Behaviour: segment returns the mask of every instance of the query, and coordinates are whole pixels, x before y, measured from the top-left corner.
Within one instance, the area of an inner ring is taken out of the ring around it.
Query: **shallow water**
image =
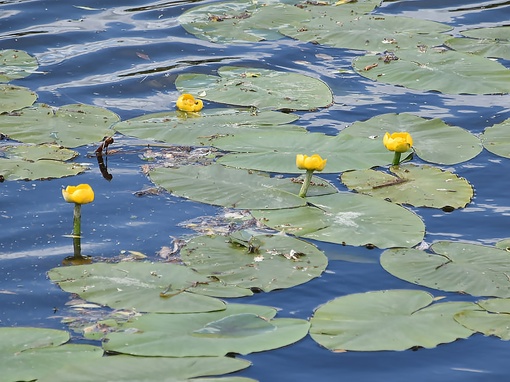
[[[428,118],[438,118],[479,135],[486,127],[510,118],[510,96],[456,96],[420,92],[369,81],[349,71],[352,59],[360,52],[328,48],[286,39],[255,44],[219,45],[200,40],[186,33],[177,23],[178,14],[200,2],[92,1],[71,4],[65,1],[1,1],[0,6],[0,49],[23,49],[39,59],[41,73],[12,82],[36,91],[40,101],[55,106],[73,103],[86,103],[109,108],[125,119],[151,112],[173,109],[177,93],[173,83],[177,75],[186,72],[214,73],[218,67],[228,64],[254,66],[305,73],[324,79],[335,93],[335,105],[315,113],[302,113],[298,123],[313,131],[321,131],[334,134],[355,121],[390,112],[410,112]],[[140,251],[155,260],[161,247],[170,245],[172,238],[193,234],[179,223],[183,221],[220,212],[218,208],[187,201],[167,194],[139,197],[134,194],[153,185],[141,172],[140,148],[133,140],[118,137],[114,146],[121,151],[108,157],[108,168],[114,179],[109,183],[103,179],[94,158],[86,157],[95,147],[80,148],[79,163],[89,163],[91,170],[77,177],[47,181],[5,182],[0,185],[0,326],[29,326],[67,328],[60,320],[70,296],[48,281],[45,274],[73,252],[71,240],[67,237],[72,225],[72,207],[62,200],[60,188],[68,184],[90,183],[96,192],[96,200],[83,208],[83,252],[96,257],[114,257],[124,250]],[[426,350],[398,352],[355,352],[336,354],[321,348],[309,337],[286,348],[246,356],[254,365],[236,374],[264,381],[340,381],[485,381],[507,376],[508,342],[475,335],[468,339]],[[489,244],[510,236],[508,185],[509,161],[485,151],[471,161],[446,168],[471,181],[475,189],[475,196],[467,208],[448,213],[436,209],[414,208],[427,225],[426,243],[444,239]],[[295,288],[252,296],[247,302],[274,306],[280,309],[279,317],[309,318],[317,306],[344,294],[386,289],[421,289],[389,275],[379,265],[380,250],[337,246],[316,242],[333,259],[322,277]],[[510,3],[503,1],[397,1],[384,1],[377,12],[439,21],[452,25],[454,35],[467,28],[508,25]],[[446,295],[453,299],[470,298],[431,290],[435,296]],[[343,189],[335,175],[324,176]],[[73,5],[100,9],[94,12]]]

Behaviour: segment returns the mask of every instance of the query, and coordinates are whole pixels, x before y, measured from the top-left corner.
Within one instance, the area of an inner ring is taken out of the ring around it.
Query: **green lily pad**
[[[166,142],[177,145],[194,146],[211,146],[214,139],[223,136],[227,136],[245,129],[259,129],[268,128],[275,129],[306,130],[303,128],[288,124],[299,118],[295,115],[271,111],[263,111],[256,113],[248,110],[228,109],[205,109],[198,113],[185,113],[177,111],[165,112],[150,114],[120,122],[114,125],[114,129],[119,133],[144,139]]]
[[[364,13],[369,12],[376,8],[381,2],[380,0],[361,0],[334,6],[335,1],[309,2],[305,3],[291,0],[279,1],[272,0],[261,3],[245,0],[239,1],[226,1],[207,4],[192,8],[184,13],[179,18],[179,22],[185,30],[199,38],[218,43],[231,43],[254,42],[265,40],[275,40],[285,37],[278,31],[281,27],[290,23],[297,23],[304,22],[310,17],[310,13],[315,14],[322,12],[333,13],[343,15],[351,15],[355,13]]]
[[[191,380],[195,381],[240,382],[257,382],[249,378],[234,377],[216,378],[211,376],[232,373],[249,367],[251,363],[245,360],[228,357],[196,357],[176,358],[154,357],[136,357],[125,355],[116,355],[97,359],[92,362],[79,361],[55,371],[51,379],[41,378],[38,382],[72,381],[77,382],[103,381],[116,382],[144,382],[159,381],[186,382]],[[210,378],[196,378],[207,376]]]
[[[283,37],[277,30],[279,26],[285,23],[290,19],[302,18],[306,17],[306,12],[296,7],[273,1],[259,3],[248,0],[237,1],[217,2],[192,8],[181,15],[178,20],[185,30],[199,38],[217,43],[227,43],[254,42],[264,40],[275,40]]]
[[[423,206],[437,208],[449,207],[458,208],[464,207],[470,202],[473,195],[473,188],[466,179],[458,177],[453,173],[429,166],[419,166],[408,164],[407,165],[393,166],[389,169],[394,175],[379,171],[369,170],[345,172],[341,176],[341,180],[349,189],[400,204],[407,204],[419,207]]]
[[[8,135],[12,139],[27,143],[55,143],[67,147],[72,148],[101,141],[106,136],[112,135],[111,125],[115,122],[119,121],[119,117],[114,113],[106,109],[94,106],[80,104],[63,106],[56,110],[46,104],[37,104],[33,107],[25,108],[15,113],[0,115],[0,124],[3,133]]]
[[[0,83],[4,82],[8,82],[14,79],[18,79],[26,77],[33,73],[37,69],[38,65],[37,60],[24,51],[10,49],[5,50],[0,50]]]
[[[481,309],[474,311],[465,311],[457,313],[454,318],[461,324],[474,331],[480,332],[487,336],[495,336],[505,340],[510,340],[510,299],[506,298],[496,298],[477,301],[477,303]]]
[[[296,154],[303,154],[311,155],[316,152],[328,161],[322,173],[335,173],[355,169],[365,169],[385,164],[393,158],[384,147],[381,140],[369,140],[359,137],[354,137],[347,134],[340,134],[336,136],[330,136],[320,133],[308,133],[304,131],[292,131],[285,129],[248,130],[244,129],[227,136],[216,139],[212,144],[221,150],[234,152],[228,153],[218,160],[218,163],[233,167],[252,169],[260,171],[283,173],[304,173],[296,167]]]
[[[76,151],[66,149],[56,145],[17,145],[15,146],[3,146],[0,150],[4,155],[0,160],[0,173],[6,180],[42,180],[76,175],[85,171],[87,168],[79,164],[65,162],[79,155]]]
[[[450,165],[460,163],[471,159],[480,153],[482,149],[481,141],[469,132],[461,128],[448,125],[439,119],[427,119],[406,113],[398,114],[390,113],[376,116],[366,121],[354,123],[339,133],[365,138],[366,142],[375,139],[379,140],[383,149],[382,139],[386,131],[391,133],[401,131],[410,133],[413,139],[413,147],[416,153],[421,159],[433,163]],[[388,152],[388,164],[393,158],[393,152]]]
[[[510,26],[499,26],[501,27],[479,28],[461,32],[464,37],[459,37],[448,39],[445,43],[447,46],[455,50],[487,57],[492,57],[510,60],[510,40],[508,36],[510,36]]]
[[[29,89],[24,87],[16,86],[8,84],[0,84],[0,114],[5,113],[10,113],[16,110],[22,109],[26,107],[31,106],[37,99],[37,94]],[[6,134],[1,126],[2,133]]]
[[[482,142],[484,147],[489,151],[496,155],[501,156],[506,158],[510,158],[510,118],[502,122],[486,128],[483,133],[481,137]]]
[[[134,309],[141,312],[176,313],[205,312],[225,309],[225,304],[220,300],[214,298],[193,293],[196,285],[213,281],[186,267],[167,263],[132,263],[127,262],[118,264],[104,263],[97,263],[86,265],[54,268],[48,272],[50,279],[61,287],[65,291],[78,294],[83,299],[118,309]]]
[[[51,375],[57,370],[69,364],[75,365],[81,362],[95,362],[102,358],[103,351],[100,347],[88,345],[65,344],[70,338],[69,333],[61,330],[24,327],[1,327],[0,332],[0,368],[2,372],[2,381],[42,381],[45,376]]]
[[[494,246],[497,248],[505,250],[508,252],[510,252],[510,238],[504,238],[506,239],[502,239],[497,242],[496,242]]]
[[[401,248],[390,249],[382,253],[380,261],[385,270],[397,277],[412,283],[440,290],[465,293],[478,296],[510,297],[510,254],[506,251],[492,247],[458,242],[438,241],[431,246],[432,254],[417,249]]]
[[[306,282],[321,275],[328,263],[326,255],[309,243],[288,236],[252,234],[245,242],[235,239],[222,236],[200,236],[189,241],[181,250],[181,257],[185,264],[205,275],[211,275],[228,285],[234,285],[244,288],[255,288],[267,292],[272,290],[292,287]]]
[[[318,308],[311,320],[310,336],[321,345],[333,351],[362,351],[405,350],[414,347],[434,348],[440,344],[452,342],[461,338],[468,338],[474,332],[458,324],[453,317],[457,312],[475,309],[476,305],[472,303],[460,302],[433,303],[435,298],[427,292],[415,290],[384,290],[343,296],[329,302]]]
[[[374,51],[381,51],[414,47],[421,45],[433,46],[442,44],[447,36],[441,33],[453,29],[448,25],[426,20],[397,16],[379,15],[361,15],[354,13],[346,12],[343,6],[328,7],[327,11],[317,8],[312,11],[307,19],[286,23],[279,29],[280,33],[298,40],[339,48]]]
[[[229,168],[216,164],[206,166],[196,166],[190,165],[177,168],[156,168],[150,171],[149,175],[152,182],[176,195],[200,202],[215,205],[241,209],[274,209],[289,208],[306,205],[306,201],[298,196],[301,185],[289,179],[270,178],[266,175],[244,170]],[[309,190],[309,195],[321,195],[336,192],[336,189],[325,180],[320,181],[316,178]]]
[[[245,354],[274,349],[288,345],[298,341],[307,335],[310,323],[306,320],[286,318],[273,318],[276,314],[276,310],[269,307],[245,304],[227,304],[226,309],[220,312],[193,314],[163,315],[159,314],[146,314],[122,326],[123,331],[107,334],[107,341],[103,343],[104,350],[135,355],[179,357],[188,357],[199,356],[203,357],[222,356],[229,353]],[[215,327],[219,330],[210,334],[211,327]]]
[[[253,216],[262,223],[274,229],[297,236],[309,239],[356,246],[371,244],[380,248],[399,247],[411,247],[421,242],[424,236],[425,227],[422,221],[417,215],[401,206],[379,199],[359,194],[341,192],[336,194],[314,197],[307,197],[308,206],[290,209],[259,211],[252,211]]]
[[[440,48],[414,48],[396,50],[394,53],[370,54],[356,58],[353,63],[354,69],[361,75],[375,81],[402,86],[412,89],[428,91],[436,91],[448,94],[482,94],[505,93],[510,92],[510,70],[501,64],[484,57]]]
[[[308,110],[330,106],[333,102],[333,96],[331,90],[326,83],[318,79],[296,73],[277,71],[259,68],[225,66],[218,69],[219,76],[189,73],[179,75],[174,83],[180,92],[188,92],[203,99],[220,103],[252,107],[262,109],[266,108],[272,110],[286,109],[295,110]]]

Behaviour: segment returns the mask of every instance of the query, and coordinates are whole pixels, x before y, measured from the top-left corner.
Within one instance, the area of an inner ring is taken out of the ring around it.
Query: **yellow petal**
[[[386,148],[391,151],[400,152],[400,153],[408,151],[412,147],[413,143],[412,137],[409,133],[405,132],[397,132],[390,134],[386,132],[383,138],[383,143]]]
[[[180,96],[179,97],[176,102],[176,106],[179,110],[187,112],[196,112],[200,111],[203,107],[203,102],[204,101],[195,99],[193,95],[185,93]]]
[[[91,203],[94,199],[94,194],[93,190],[90,185],[86,184],[81,184],[77,186],[68,186],[64,189],[62,189],[62,194],[65,201],[70,203],[83,204]]]

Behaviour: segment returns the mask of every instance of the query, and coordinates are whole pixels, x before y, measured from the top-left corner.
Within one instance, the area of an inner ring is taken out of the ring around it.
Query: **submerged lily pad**
[[[354,68],[360,75],[376,81],[402,86],[412,89],[428,91],[436,91],[448,94],[481,94],[506,93],[510,92],[510,70],[501,64],[486,58],[474,55],[441,48],[419,48],[395,50],[395,52],[376,54],[371,53],[355,59],[353,63]]]
[[[447,207],[460,208],[465,207],[470,201],[473,195],[473,189],[466,179],[458,177],[453,173],[429,166],[418,166],[411,164],[397,166],[393,166],[389,169],[394,175],[379,171],[370,170],[346,172],[341,175],[341,180],[349,189],[400,204],[409,204],[417,207],[421,206],[439,208]]]
[[[438,241],[431,246],[432,254],[417,249],[401,248],[390,249],[382,253],[380,261],[385,270],[397,277],[412,283],[440,290],[465,293],[478,296],[510,297],[510,252],[492,247],[459,242]]]
[[[472,303],[460,302],[433,303],[435,298],[427,292],[415,290],[387,290],[355,294],[340,297],[325,304],[318,308],[311,320],[310,336],[321,345],[333,351],[365,351],[404,350],[416,347],[434,348],[440,344],[452,342],[458,339],[468,337],[474,332],[455,322],[453,317],[457,312],[475,309],[476,305]]]
[[[16,86],[8,84],[0,84],[0,114],[5,113],[10,113],[17,110],[30,106],[37,100],[37,94],[29,89],[24,87]],[[0,132],[4,133],[2,125]]]
[[[275,289],[287,288],[307,282],[321,275],[328,263],[327,257],[314,246],[301,240],[287,236],[252,234],[248,233],[246,239],[242,240],[221,236],[201,236],[190,240],[181,250],[181,258],[188,265],[200,273],[213,276],[228,285],[234,285],[244,288],[253,288],[268,292]]]
[[[50,378],[55,371],[68,365],[76,365],[82,362],[97,362],[103,355],[103,351],[100,347],[89,345],[65,344],[70,338],[69,333],[61,330],[24,327],[1,327],[0,332],[0,367],[3,381],[58,381]]]
[[[185,113],[177,111],[149,114],[120,122],[113,126],[116,131],[125,135],[139,137],[137,138],[166,142],[177,145],[196,146],[211,146],[214,139],[219,137],[233,134],[243,129],[261,129],[266,128],[298,130],[306,130],[303,128],[288,124],[298,119],[296,115],[270,111],[253,112],[249,110],[229,109],[205,109],[198,113]]]
[[[37,69],[38,65],[37,60],[24,51],[11,49],[0,50],[0,82],[8,82],[14,79],[18,79],[26,77],[33,73]]]
[[[18,145],[16,146],[5,146],[0,149],[0,153],[4,153],[4,157],[0,158],[0,173],[6,180],[41,180],[53,178],[58,178],[76,175],[85,171],[87,168],[79,164],[65,162],[79,155],[76,151],[66,149],[56,145]]]
[[[276,310],[269,307],[245,304],[227,304],[226,310],[218,312],[191,314],[166,315],[156,314],[146,314],[122,326],[123,331],[108,334],[103,346],[106,350],[134,355],[180,357],[188,357],[199,356],[204,357],[221,356],[231,353],[245,354],[274,349],[288,345],[298,341],[307,335],[310,323],[306,320],[286,318],[273,318],[276,314]]]
[[[180,92],[188,92],[207,100],[220,103],[252,107],[262,109],[266,108],[272,110],[286,109],[295,110],[307,110],[330,106],[333,102],[332,92],[327,84],[318,79],[297,73],[277,71],[259,68],[225,66],[218,69],[219,76],[187,73],[179,75],[174,83]]]
[[[506,158],[510,158],[510,118],[502,122],[494,125],[485,129],[481,137],[484,147],[489,151],[496,155],[501,156]]]
[[[398,114],[390,113],[376,116],[362,122],[356,122],[343,130],[340,134],[348,134],[353,136],[362,137],[367,141],[375,139],[379,140],[383,148],[382,138],[386,132],[396,132],[401,131],[410,133],[413,139],[413,147],[417,155],[422,159],[431,163],[446,164],[457,164],[471,159],[480,153],[482,149],[481,141],[469,132],[459,127],[448,125],[439,119],[427,119],[407,113]],[[392,152],[388,152],[388,164],[393,157]]]
[[[275,209],[288,208],[306,205],[306,201],[298,196],[301,185],[289,179],[272,178],[266,175],[244,170],[229,168],[216,164],[206,166],[183,166],[179,168],[156,168],[150,171],[149,175],[152,182],[176,195],[204,203],[240,209]],[[325,180],[319,181],[315,178],[315,184],[309,188],[309,195],[323,195],[337,192],[337,190]]]
[[[499,27],[480,28],[468,30],[462,32],[463,37],[458,37],[449,39],[444,43],[449,47],[458,51],[479,55],[486,57],[492,57],[510,60],[510,26],[501,26]]]
[[[77,382],[104,381],[115,382],[136,382],[167,381],[183,382],[187,381],[230,382],[256,382],[254,379],[237,377],[216,378],[212,377],[245,369],[251,365],[250,361],[228,357],[196,357],[176,358],[154,357],[136,357],[125,355],[116,355],[101,358],[93,361],[82,361],[78,358],[76,363],[60,369],[53,374],[51,379],[38,379],[38,382],[72,381]],[[203,379],[198,377],[209,377]]]
[[[487,336],[495,336],[505,340],[510,340],[510,299],[497,298],[493,299],[476,301],[480,309],[474,311],[470,310],[457,313],[454,317],[457,322],[474,331],[480,332]]]
[[[338,48],[374,51],[381,51],[426,45],[433,46],[442,44],[447,36],[441,33],[452,29],[448,25],[426,20],[399,16],[391,16],[378,14],[370,15],[361,15],[354,13],[346,12],[343,6],[330,7],[326,10],[316,9],[316,13],[312,11],[307,19],[287,22],[279,29],[280,33],[301,41],[330,46]]]
[[[132,263],[126,262],[117,264],[105,263],[97,263],[86,265],[54,268],[48,272],[50,279],[61,287],[65,291],[78,294],[82,299],[120,309],[134,309],[140,312],[178,313],[202,312],[215,311],[225,309],[225,304],[220,300],[194,293],[197,284],[212,282],[212,280],[186,267],[167,263]]]
[[[309,154],[318,153],[328,161],[322,173],[335,173],[355,169],[365,169],[385,164],[392,158],[379,140],[367,140],[360,137],[354,137],[347,134],[341,134],[334,136],[330,136],[320,133],[308,133],[304,131],[291,131],[287,129],[268,129],[264,130],[240,130],[226,137],[217,138],[212,145],[222,150],[231,151],[218,160],[218,162],[231,167],[252,169],[262,171],[282,173],[303,173],[303,170],[297,169],[295,160],[297,154]]]
[[[111,125],[115,122],[119,121],[119,117],[114,113],[106,109],[95,106],[79,104],[73,105],[66,105],[56,109],[44,104],[37,104],[33,107],[25,108],[15,113],[0,115],[0,124],[3,133],[8,135],[12,139],[27,143],[54,143],[71,148],[101,141],[104,137],[112,135]]]
[[[424,236],[425,228],[424,223],[417,215],[401,206],[379,199],[359,194],[341,192],[336,194],[306,198],[309,205],[305,207],[278,210],[252,211],[253,216],[271,228],[300,237],[327,242],[357,246],[370,244],[380,248],[399,247],[411,247],[421,242]]]

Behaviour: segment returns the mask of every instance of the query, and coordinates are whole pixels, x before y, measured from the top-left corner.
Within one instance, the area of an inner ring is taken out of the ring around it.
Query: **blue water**
[[[478,135],[486,127],[510,118],[510,96],[455,96],[420,92],[369,81],[351,72],[339,74],[339,70],[350,70],[350,63],[359,52],[316,46],[287,39],[254,44],[216,45],[187,34],[177,23],[178,14],[200,2],[96,1],[1,1],[0,6],[0,49],[22,49],[39,58],[41,73],[13,82],[38,92],[40,102],[56,106],[79,102],[106,107],[125,119],[151,112],[173,109],[177,93],[173,82],[177,75],[186,72],[214,73],[222,65],[246,65],[311,74],[326,81],[335,94],[335,104],[330,108],[312,113],[302,112],[299,123],[309,129],[333,134],[354,122],[387,112],[410,112],[428,118],[438,118]],[[222,209],[191,202],[166,194],[139,197],[134,194],[153,185],[141,172],[141,148],[126,138],[118,138],[113,148],[120,151],[108,157],[108,168],[114,179],[109,183],[103,179],[94,158],[86,157],[95,147],[80,148],[79,163],[89,163],[91,170],[77,177],[47,181],[17,182],[8,181],[0,184],[0,326],[35,326],[67,329],[59,317],[69,312],[65,304],[71,297],[46,280],[46,272],[72,253],[72,242],[68,237],[72,224],[72,206],[63,202],[60,189],[67,184],[90,183],[96,192],[96,200],[82,209],[83,252],[96,257],[113,257],[125,250],[140,251],[156,261],[159,248],[170,245],[172,238],[194,233],[178,224],[188,219],[214,215]],[[491,381],[508,376],[509,343],[497,339],[475,335],[468,339],[426,350],[398,352],[367,352],[335,354],[323,349],[308,337],[286,348],[246,356],[254,365],[236,374],[264,381],[470,381]],[[471,161],[446,168],[473,183],[475,196],[467,208],[448,213],[439,210],[422,208],[412,209],[423,218],[427,227],[425,241],[458,240],[489,245],[510,236],[510,202],[508,197],[509,161],[485,151]],[[316,242],[332,259],[325,274],[320,278],[291,289],[256,295],[245,301],[279,307],[279,317],[309,318],[316,307],[338,296],[372,290],[406,288],[421,289],[387,274],[377,263],[381,250],[338,246]],[[507,25],[510,18],[510,3],[501,1],[408,1],[385,1],[377,12],[441,21],[452,25],[454,35],[467,28]],[[466,299],[470,297],[431,291],[435,296],[446,295],[451,299]],[[327,175],[329,179],[342,189],[336,175]],[[80,9],[73,5],[100,9],[95,11]]]

